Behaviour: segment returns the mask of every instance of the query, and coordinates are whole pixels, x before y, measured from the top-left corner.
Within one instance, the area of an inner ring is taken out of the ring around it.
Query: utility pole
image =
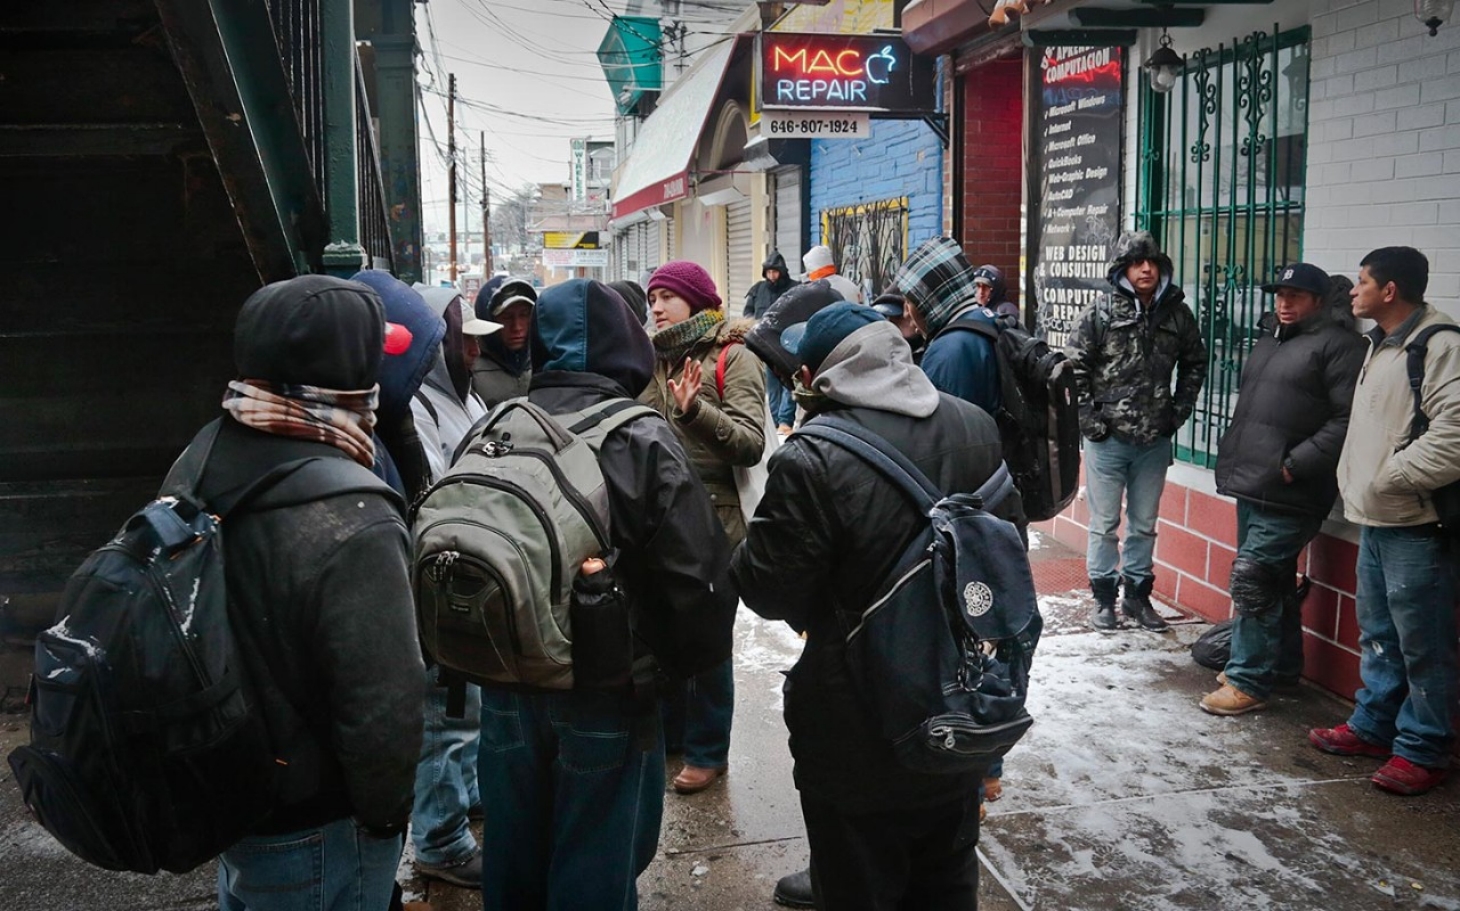
[[[456,214],[457,192],[457,175],[455,145],[454,116],[455,89],[456,81],[454,74],[449,74],[448,91],[448,163],[449,170],[448,183],[449,233],[449,275],[451,283],[455,286],[457,279],[457,265],[458,259]]]
[[[482,199],[483,253],[483,281],[488,280],[494,271],[491,246],[490,223],[490,190],[487,186],[485,166],[485,135],[483,130],[480,134],[481,150],[481,180],[483,195]]]

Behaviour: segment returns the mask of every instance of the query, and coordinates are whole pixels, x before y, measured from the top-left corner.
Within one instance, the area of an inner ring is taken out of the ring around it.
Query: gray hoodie
[[[866,325],[847,336],[828,354],[813,380],[811,395],[802,394],[809,411],[815,411],[816,399],[825,398],[842,405],[868,407],[917,418],[928,417],[938,408],[939,394],[922,370],[914,363],[911,349],[897,328],[890,322],[883,321]]]

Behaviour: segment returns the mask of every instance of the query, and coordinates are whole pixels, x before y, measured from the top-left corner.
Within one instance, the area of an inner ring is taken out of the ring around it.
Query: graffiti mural
[[[907,255],[909,207],[907,196],[892,199],[822,210],[821,240],[831,250],[839,272],[859,285],[869,299],[889,286],[893,276]]]

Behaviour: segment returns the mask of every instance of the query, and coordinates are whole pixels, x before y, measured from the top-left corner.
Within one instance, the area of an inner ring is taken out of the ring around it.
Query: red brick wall
[[[1232,616],[1227,586],[1236,546],[1235,502],[1168,482],[1162,497],[1156,544],[1157,594],[1186,611],[1215,622]],[[1308,574],[1314,583],[1304,604],[1305,673],[1312,681],[1350,700],[1359,686],[1355,589],[1356,545],[1322,533],[1299,558],[1299,570]],[[1081,496],[1060,516],[1040,527],[1064,543],[1084,553],[1089,517],[1084,500]]]
[[[963,124],[953,126],[963,130],[964,147],[963,176],[963,222],[957,235],[973,264],[992,263],[1004,272],[1011,295],[1017,300],[1020,253],[1020,211],[1023,175],[1022,135],[1023,113],[1023,59],[1017,58],[984,64],[967,73]]]

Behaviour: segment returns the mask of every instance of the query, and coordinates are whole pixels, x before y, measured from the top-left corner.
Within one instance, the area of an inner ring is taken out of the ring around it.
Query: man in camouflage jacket
[[[1085,445],[1086,487],[1090,518],[1086,566],[1097,605],[1092,624],[1106,632],[1118,626],[1115,608],[1118,580],[1125,579],[1121,612],[1149,631],[1163,631],[1168,627],[1148,600],[1154,583],[1153,559],[1156,521],[1167,469],[1172,461],[1172,436],[1191,415],[1206,374],[1206,350],[1194,316],[1174,278],[1172,264],[1147,231],[1122,235],[1108,275],[1114,294],[1082,312],[1066,351],[1074,369]],[[1126,499],[1126,539],[1122,550],[1117,536],[1123,491]]]

